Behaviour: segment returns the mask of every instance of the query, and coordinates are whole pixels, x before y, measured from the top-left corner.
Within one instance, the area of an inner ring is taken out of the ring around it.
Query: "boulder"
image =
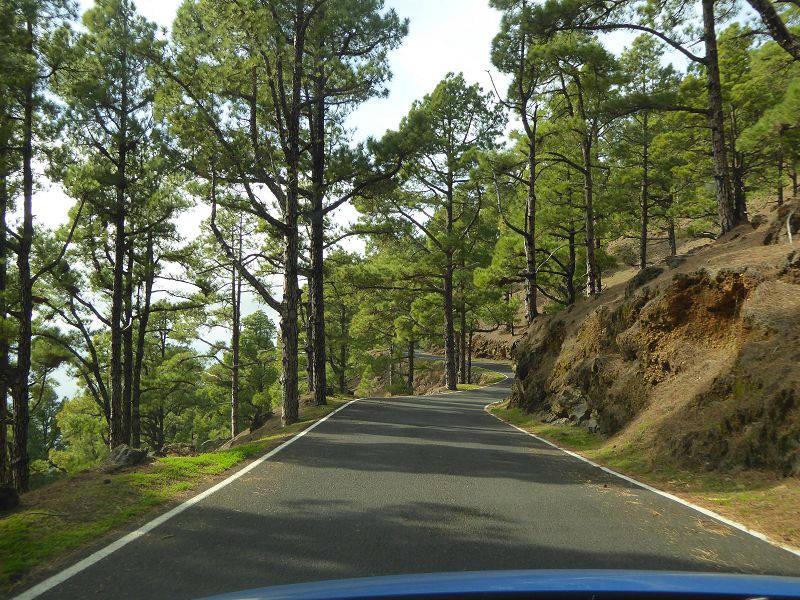
[[[198,453],[192,444],[175,442],[175,443],[168,444],[163,447],[160,453],[163,456],[176,456],[181,457],[198,455]]]
[[[670,269],[674,269],[682,265],[686,261],[686,257],[676,255],[674,256],[670,255],[665,258],[665,262]]]
[[[0,485],[0,511],[7,511],[12,509],[19,505],[20,499],[18,494],[13,487],[6,485]]]
[[[112,472],[127,467],[137,465],[146,460],[147,454],[145,450],[131,448],[123,443],[114,448],[103,461],[102,470],[105,472]]]

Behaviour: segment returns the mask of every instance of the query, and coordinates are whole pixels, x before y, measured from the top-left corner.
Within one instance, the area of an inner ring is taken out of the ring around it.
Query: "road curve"
[[[359,400],[226,487],[44,594],[43,598],[193,598],[256,587],[327,579],[423,572],[547,568],[662,569],[696,571],[729,571],[800,576],[798,557],[581,462],[502,423],[484,411],[484,406],[508,396],[510,379],[484,389],[427,397],[401,397]],[[510,373],[509,367],[492,363],[484,366]]]

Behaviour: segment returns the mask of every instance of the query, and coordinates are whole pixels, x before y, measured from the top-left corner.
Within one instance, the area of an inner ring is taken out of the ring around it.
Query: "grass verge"
[[[302,408],[300,421],[288,427],[269,432],[262,439],[227,450],[201,454],[196,456],[159,458],[150,464],[111,474],[90,470],[78,473],[23,495],[20,507],[0,518],[0,591],[7,590],[36,568],[57,559],[156,507],[192,495],[187,493],[246,460],[258,457],[344,404],[347,400],[330,398],[327,406]]]
[[[491,413],[512,424],[598,463],[711,510],[763,533],[779,543],[800,549],[800,520],[796,509],[800,504],[800,481],[796,478],[781,478],[770,472],[750,470],[727,473],[691,471],[674,465],[656,464],[647,458],[647,450],[632,445],[618,446],[613,440],[578,427],[543,423],[518,408],[509,408],[507,402],[490,407]]]

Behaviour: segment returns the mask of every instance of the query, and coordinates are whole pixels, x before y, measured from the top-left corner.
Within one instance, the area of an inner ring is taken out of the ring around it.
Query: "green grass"
[[[583,428],[568,426],[562,426],[543,423],[518,408],[509,408],[506,403],[491,407],[491,412],[506,421],[551,441],[570,450],[581,451],[595,450],[603,446],[606,440],[602,435],[591,433]]]
[[[478,387],[494,384],[505,379],[507,377],[501,373],[494,371],[477,367],[473,367],[472,372],[473,379],[479,379],[480,383]]]
[[[246,460],[258,456],[342,405],[345,400],[333,399],[327,407],[302,407],[300,422],[274,432],[257,441],[227,450],[186,457],[165,457],[145,466],[114,474],[104,474],[97,471],[87,471],[73,475],[23,495],[21,507],[0,519],[0,589],[15,583],[37,567],[52,561],[141,515],[172,500],[178,500],[189,491]]]

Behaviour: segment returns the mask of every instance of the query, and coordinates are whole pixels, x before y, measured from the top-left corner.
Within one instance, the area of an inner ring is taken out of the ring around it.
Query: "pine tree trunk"
[[[648,113],[645,111],[643,115],[642,124],[643,139],[642,154],[642,177],[640,199],[640,232],[639,265],[642,270],[647,267],[648,222],[649,220],[649,142]]]
[[[467,363],[466,359],[467,355],[467,337],[466,326],[467,322],[466,315],[466,304],[464,300],[464,289],[462,283],[461,288],[461,296],[459,309],[460,315],[459,348],[459,382],[463,384],[467,383]]]
[[[415,356],[415,342],[413,338],[408,342],[408,356],[407,354],[408,365],[407,384],[409,388],[413,393],[414,379],[414,372],[415,364],[414,366]]]
[[[730,112],[730,133],[729,137],[731,160],[731,180],[734,208],[734,214],[737,222],[742,222],[746,221],[746,192],[744,179],[745,167],[745,161],[744,154],[736,149],[736,141],[740,133],[740,129],[738,123],[738,116],[734,107]]]
[[[239,365],[240,361],[241,306],[241,277],[237,275],[236,267],[232,265],[231,272],[231,301],[232,311],[231,334],[231,409],[230,416],[231,438],[235,437],[239,432],[239,394],[240,386],[239,381],[240,369]],[[240,226],[238,243],[239,259],[241,261],[241,240],[242,234]]]
[[[8,392],[10,385],[9,345],[6,336],[0,336],[0,484],[5,484],[9,482],[10,476],[8,462],[8,442],[7,438],[8,422]],[[6,225],[6,217],[8,202],[8,195],[7,178],[5,172],[5,158],[3,155],[1,167],[4,171],[0,176],[0,317],[4,322],[7,317],[7,305],[5,293],[7,284],[7,263],[8,257]]]
[[[670,256],[677,256],[677,245],[675,227],[674,219],[670,218],[668,222],[668,239],[670,251]]]
[[[778,159],[777,166],[777,177],[778,181],[777,190],[777,202],[778,206],[782,206],[784,203],[783,171],[783,160],[782,156]]]
[[[298,249],[297,208],[297,196],[287,202],[295,209],[290,211],[295,216],[286,220],[294,224],[286,231],[283,257],[284,263],[284,295],[280,327],[281,335],[281,361],[282,365],[281,382],[281,417],[282,425],[286,426],[294,423],[298,420],[299,412],[298,373],[298,301],[299,297],[297,267]]]
[[[584,196],[585,246],[587,259],[586,284],[586,294],[591,295],[597,293],[597,270],[595,257],[594,210],[592,160],[592,143],[587,134],[581,142],[583,162]]]
[[[452,390],[457,390],[457,362],[453,312],[453,270],[452,259],[448,256],[448,263],[445,268],[443,280],[443,300],[444,322],[445,336],[444,334],[445,354],[445,380],[447,389]]]
[[[112,392],[111,403],[110,444],[112,448],[124,443],[122,426],[123,422],[122,414],[123,410],[122,352],[123,337],[122,324],[123,300],[123,275],[125,255],[124,248],[125,244],[124,237],[125,222],[121,186],[117,193],[117,203],[115,219],[115,244],[113,286],[112,291],[111,326],[111,384]]]
[[[569,258],[567,265],[566,281],[567,301],[568,305],[573,305],[577,298],[575,283],[576,259],[576,255],[577,251],[575,242],[576,232],[573,224],[571,224],[569,232],[568,246]]]
[[[307,386],[306,384],[307,393],[313,393],[314,389],[314,345],[313,341],[314,333],[311,322],[312,304],[310,294],[308,294],[308,298],[303,308],[302,302],[302,298],[299,298],[301,311],[305,307],[305,316],[301,316],[301,322],[304,321],[306,337],[305,349],[306,361],[306,376]]]
[[[735,153],[732,168],[732,184],[734,201],[734,211],[738,220],[743,221],[746,219],[746,194],[744,178],[744,167],[742,163],[742,158],[739,153]]]
[[[311,304],[309,315],[310,324],[309,328],[312,332],[312,347],[314,404],[319,406],[327,404],[326,344],[324,312],[325,308],[324,299],[324,225],[323,216],[321,210],[312,215],[311,222],[311,259],[309,283]]]
[[[536,242],[536,194],[535,190],[536,174],[536,150],[535,141],[530,141],[528,161],[529,175],[525,212],[525,234],[524,238],[525,246],[526,268],[527,273],[526,280],[526,320],[529,324],[538,316],[537,297],[537,281]],[[533,133],[535,137],[535,123],[534,123]]]
[[[312,334],[312,344],[314,405],[327,405],[326,342],[324,284],[324,215],[323,208],[325,189],[326,136],[325,131],[325,65],[320,64],[314,79],[314,89],[315,93],[313,113],[310,122],[312,130],[311,148],[312,158],[312,209],[310,217],[311,232],[310,249],[310,270],[309,283],[311,304],[309,313],[310,327]]]
[[[714,9],[715,0],[702,0],[703,21],[704,29],[703,39],[705,47],[705,60],[708,98],[709,106],[709,126],[711,130],[711,140],[713,160],[713,168],[716,191],[716,198],[721,234],[727,233],[738,224],[728,170],[727,154],[725,141],[723,104],[721,82],[719,68]]]
[[[133,239],[128,248],[127,266],[125,274],[124,307],[123,350],[123,401],[122,424],[122,434],[124,443],[131,445],[132,398],[134,361],[133,332],[132,320],[133,316],[133,276],[134,256]]]
[[[342,337],[339,350],[340,356],[340,365],[339,378],[340,392],[344,395],[347,391],[346,373],[347,357],[347,346],[346,342],[347,330],[347,311],[343,301],[340,310],[340,329]]]
[[[154,245],[152,232],[148,232],[147,237],[145,259],[144,297],[139,307],[139,311],[137,335],[133,374],[131,409],[131,442],[133,447],[137,448],[141,447],[141,421],[140,412],[141,380],[146,344],[146,336],[150,313],[155,272],[154,257]]]
[[[284,427],[297,422],[299,415],[298,355],[299,348],[298,329],[299,290],[298,286],[299,214],[300,136],[302,78],[305,37],[307,25],[303,3],[297,0],[295,4],[291,104],[286,115],[287,128],[286,159],[287,165],[285,198],[283,207],[284,237],[283,262],[284,275],[280,325],[282,361],[281,384],[281,420]]]
[[[123,324],[124,274],[126,237],[125,233],[126,217],[125,197],[126,181],[127,139],[128,98],[128,82],[123,77],[121,84],[121,110],[118,134],[117,161],[117,169],[115,186],[114,229],[114,259],[110,335],[111,333],[111,403],[110,446],[113,448],[126,442],[123,435],[123,341]],[[122,63],[122,73],[126,72],[126,55],[123,50]]]
[[[23,188],[22,227],[19,233],[17,259],[19,290],[19,326],[17,342],[17,365],[12,393],[14,418],[13,427],[12,470],[12,481],[18,492],[28,491],[29,481],[28,432],[30,419],[29,412],[29,378],[31,366],[33,300],[30,261],[33,238],[33,215],[32,211],[33,179],[32,163],[33,157],[33,134],[34,84],[30,80],[25,86],[22,159],[23,163]],[[28,41],[26,51],[31,58],[35,58],[33,52],[33,25],[30,18],[27,23]]]
[[[474,332],[471,328],[469,332],[468,348],[468,352],[467,383],[473,384],[472,377],[472,369],[473,347],[473,336]]]

